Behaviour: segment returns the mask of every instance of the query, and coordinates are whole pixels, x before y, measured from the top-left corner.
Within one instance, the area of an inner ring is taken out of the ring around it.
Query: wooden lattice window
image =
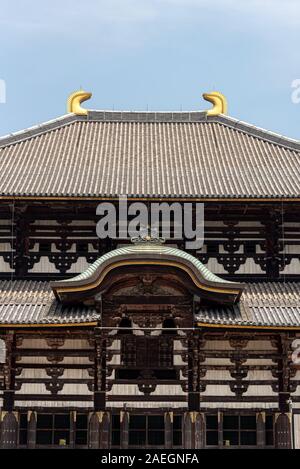
[[[24,412],[20,413],[19,422],[19,445],[21,446],[25,446],[27,445],[28,431],[28,416],[26,412],[22,413]]]
[[[218,446],[220,439],[223,443],[223,446],[243,447],[250,446],[257,446],[258,437],[256,414],[249,415],[224,414],[222,419],[223,423],[220,427],[219,425],[217,413],[213,415],[206,415],[206,446]],[[265,446],[274,446],[274,419],[273,415],[267,415],[265,423]]]
[[[173,367],[174,360],[173,355],[173,340],[172,336],[176,334],[175,325],[173,319],[166,319],[163,324],[164,329],[161,335],[156,337],[150,336],[139,336],[133,335],[132,326],[132,321],[125,317],[121,320],[118,331],[121,336],[121,364],[127,367],[133,367],[143,369],[154,369],[162,367]]]
[[[165,441],[164,420],[164,415],[131,415],[129,422],[129,446],[156,446],[154,447],[164,446]]]
[[[121,338],[121,364],[127,367],[132,367],[140,369],[153,369],[173,367],[173,339],[170,337],[162,336],[156,337],[134,336],[125,336]]]
[[[63,413],[65,414],[37,414],[37,428],[36,441],[37,445],[51,445],[66,446],[69,444],[70,432],[70,414]]]
[[[77,413],[76,417],[75,432],[75,445],[78,446],[86,446],[88,442],[88,416],[87,414],[83,414]]]

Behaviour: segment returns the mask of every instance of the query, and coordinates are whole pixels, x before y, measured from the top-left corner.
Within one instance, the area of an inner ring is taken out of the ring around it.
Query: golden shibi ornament
[[[88,110],[83,108],[80,104],[91,98],[92,94],[92,93],[84,91],[85,90],[79,90],[74,92],[68,97],[67,104],[67,112],[69,113],[73,113],[77,115],[87,115],[88,111]]]
[[[213,108],[211,109],[206,112],[208,116],[216,116],[220,114],[227,114],[227,107],[228,109],[227,102],[226,98],[222,93],[215,91],[209,93],[205,93],[202,95],[205,100],[210,102],[213,104]]]

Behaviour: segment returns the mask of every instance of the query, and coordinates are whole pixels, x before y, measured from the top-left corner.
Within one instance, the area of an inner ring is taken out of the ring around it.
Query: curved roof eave
[[[177,248],[149,243],[138,244],[121,247],[103,255],[91,265],[82,273],[70,279],[60,281],[52,282],[51,286],[57,298],[61,300],[63,293],[82,292],[86,292],[94,289],[99,286],[107,274],[112,270],[118,267],[126,265],[159,265],[163,266],[176,267],[186,272],[190,277],[196,286],[201,290],[233,295],[237,300],[243,291],[244,285],[239,283],[226,281],[214,274],[195,257],[188,253]]]

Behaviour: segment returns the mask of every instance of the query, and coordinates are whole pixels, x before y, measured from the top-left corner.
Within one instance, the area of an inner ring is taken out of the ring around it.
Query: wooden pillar
[[[199,412],[186,412],[184,416],[184,435],[183,433],[184,441],[184,449],[197,449],[205,447],[205,424],[204,415]]]
[[[265,447],[266,443],[266,434],[265,423],[266,417],[265,412],[261,412],[256,414],[256,418],[257,436],[257,447],[259,448],[261,448]]]
[[[88,447],[91,449],[98,449],[100,446],[100,418],[99,414],[100,413],[94,412],[89,415],[88,437]]]
[[[14,408],[15,386],[15,359],[14,355],[15,349],[15,335],[13,331],[8,331],[4,338],[6,347],[6,359],[5,363],[3,367],[4,380],[3,403],[2,409],[5,411],[12,412]]]
[[[1,427],[0,448],[15,448],[18,443],[18,414],[14,412],[15,382],[15,359],[14,355],[15,347],[15,335],[13,331],[8,331],[4,338],[6,349],[6,356],[3,368],[4,379],[3,402],[1,418]]]
[[[289,356],[290,354],[291,338],[288,333],[281,333],[278,336],[278,354],[279,356],[277,373],[278,377],[278,403],[279,413],[275,415],[275,444],[276,448],[285,449],[291,448],[292,444],[291,425],[289,410],[290,390],[290,385],[291,373],[290,360]]]
[[[173,446],[173,412],[167,412],[164,414],[165,432],[165,448],[167,449],[171,449]]]
[[[36,448],[36,437],[37,417],[37,413],[34,411],[28,411],[27,418],[28,423],[27,432],[27,448],[32,449]]]
[[[276,448],[281,449],[290,449],[291,447],[291,423],[290,421],[291,415],[286,413],[279,413],[281,414],[276,414],[275,419],[275,444]]]
[[[188,405],[189,411],[193,412],[196,411],[196,412],[200,410],[200,356],[199,358],[200,352],[199,348],[200,344],[199,335],[199,331],[194,331],[189,334],[188,343]]]
[[[187,449],[192,449],[192,417],[190,412],[186,412],[184,415],[184,426],[183,424],[184,432],[183,436],[184,440],[184,448]]]
[[[75,444],[76,428],[76,411],[71,411],[70,414],[70,435],[69,444],[69,448],[75,448]]]
[[[29,224],[27,206],[20,206],[14,208],[14,218],[15,224],[14,228],[15,236],[14,254],[14,258],[15,278],[22,278],[28,273],[29,261]]]
[[[218,447],[221,448],[223,447],[223,413],[219,411],[218,412]]]
[[[18,443],[18,412],[10,412],[3,411],[1,414],[1,429],[0,448],[5,449],[16,448]]]
[[[200,413],[196,413],[195,417],[194,428],[194,448],[196,449],[200,449],[205,447],[205,419],[204,414]]]
[[[110,413],[108,412],[101,412],[100,415],[100,448],[103,449],[108,449],[110,446]]]
[[[129,439],[129,414],[126,410],[120,412],[120,445],[121,449],[128,449]]]
[[[104,411],[106,407],[106,392],[105,394],[106,386],[106,342],[101,332],[100,328],[95,328],[95,364],[94,387],[94,411]]]
[[[289,338],[287,334],[281,333],[278,339],[278,354],[280,357],[278,361],[278,371],[277,369],[278,377],[278,405],[280,413],[289,413],[290,386],[290,376],[291,370],[289,360],[290,346],[290,342]]]
[[[270,280],[278,280],[280,272],[280,263],[279,265],[280,257],[279,253],[280,249],[279,240],[282,227],[281,228],[282,220],[282,215],[280,211],[272,209],[266,214],[265,225],[265,240],[266,262],[266,274]]]

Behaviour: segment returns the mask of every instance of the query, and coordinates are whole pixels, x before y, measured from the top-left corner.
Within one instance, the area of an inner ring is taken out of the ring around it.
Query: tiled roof
[[[202,263],[195,257],[185,251],[169,246],[165,246],[161,244],[148,243],[144,243],[125,246],[111,251],[103,255],[92,264],[82,273],[71,278],[61,281],[68,284],[74,282],[85,280],[92,276],[100,267],[108,261],[114,260],[118,260],[118,258],[124,256],[132,258],[130,259],[139,258],[143,254],[153,257],[158,256],[162,259],[169,257],[175,258],[181,261],[186,261],[195,267],[196,271],[198,271],[205,280],[209,282],[234,285],[234,282],[229,282],[214,274]]]
[[[203,324],[218,325],[249,326],[294,327],[300,327],[300,283],[296,282],[288,282],[286,283],[258,283],[248,284],[242,296],[239,304],[231,307],[205,308],[199,311],[196,315],[196,322]]]
[[[213,273],[203,264],[198,259],[186,252],[177,248],[162,245],[157,239],[150,240],[137,238],[134,245],[124,246],[106,253],[89,266],[84,272],[70,279],[50,283],[56,296],[61,302],[70,302],[70,294],[72,299],[71,301],[75,301],[74,293],[80,288],[80,294],[78,294],[78,302],[82,301],[82,292],[93,297],[95,294],[95,290],[101,283],[105,276],[105,270],[110,271],[115,266],[126,265],[139,265],[141,269],[143,265],[153,264],[177,268],[181,268],[190,276],[195,288],[200,289],[203,296],[208,295],[221,296],[220,302],[234,303],[238,300],[244,288],[244,285],[236,282],[230,282],[221,278]]]
[[[65,306],[55,300],[55,299],[48,282],[28,281],[0,281],[0,325],[11,324],[40,324],[44,325],[57,324],[82,324],[99,321],[99,315],[94,308],[73,306]]]
[[[0,139],[0,196],[115,197],[122,193],[132,197],[144,196],[148,197],[255,198],[300,197],[300,142],[274,134],[225,116],[207,117],[205,113],[166,113],[110,112],[90,111],[87,116],[76,116],[72,114],[10,136]]]
[[[198,323],[212,325],[238,325],[274,327],[300,327],[300,282],[289,282],[287,283],[270,283],[248,284],[239,304],[232,307],[217,307],[202,309],[195,318]],[[92,308],[80,306],[71,307],[64,306],[56,301],[50,287],[49,283],[33,281],[0,281],[0,325],[11,324],[62,324],[95,322],[100,319],[99,314]]]

